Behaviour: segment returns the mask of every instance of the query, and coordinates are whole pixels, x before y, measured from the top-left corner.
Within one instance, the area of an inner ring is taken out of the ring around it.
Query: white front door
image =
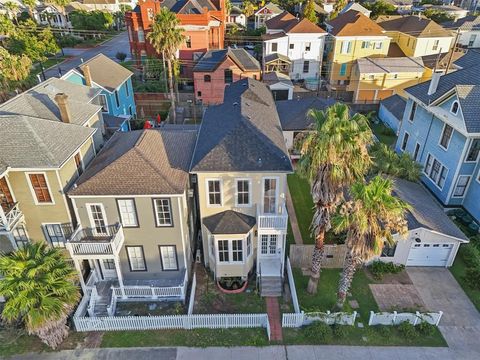
[[[446,267],[450,258],[454,245],[453,243],[413,243],[410,249],[407,261],[406,266],[423,266],[442,267]]]
[[[267,257],[271,258],[281,256],[281,236],[277,234],[260,234],[260,257]]]
[[[104,280],[112,279],[116,279],[117,277],[116,269],[114,260],[112,259],[99,259],[97,265],[100,264],[100,268],[103,279]]]

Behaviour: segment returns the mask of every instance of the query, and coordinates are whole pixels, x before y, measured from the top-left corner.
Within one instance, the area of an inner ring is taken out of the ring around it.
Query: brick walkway
[[[280,311],[279,307],[278,298],[274,297],[266,297],[267,312],[270,325],[271,335],[271,340],[276,341],[283,341],[283,337],[280,316]]]
[[[303,241],[301,233],[299,229],[298,223],[291,195],[289,190],[288,189],[287,194],[286,201],[287,209],[291,226],[295,242],[298,245],[302,245]]]

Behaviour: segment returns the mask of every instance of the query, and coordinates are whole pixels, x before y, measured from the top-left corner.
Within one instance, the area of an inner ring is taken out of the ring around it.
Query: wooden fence
[[[342,268],[346,254],[347,249],[345,244],[340,245],[325,245],[324,256],[322,260],[322,268]],[[292,267],[305,268],[310,268],[314,247],[314,245],[290,245],[290,251],[289,255]]]
[[[354,326],[357,312],[349,313],[340,312],[334,313],[328,311],[324,313],[322,312],[303,313],[305,312],[297,313],[287,313],[283,314],[282,319],[282,327],[288,328],[299,327],[310,324],[316,321],[320,321],[325,323],[329,325],[339,324],[340,325],[347,325]]]
[[[393,313],[385,312],[376,313],[372,311],[370,311],[369,325],[398,325],[404,322],[408,322],[413,325],[417,325],[423,322],[426,322],[432,325],[438,326],[443,314],[443,311],[436,312],[422,313],[418,312],[412,313],[397,313],[395,310]]]

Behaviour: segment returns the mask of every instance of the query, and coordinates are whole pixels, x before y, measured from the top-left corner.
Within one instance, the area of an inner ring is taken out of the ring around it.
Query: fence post
[[[394,325],[396,324],[397,312],[398,311],[394,311],[393,314],[393,320],[392,321]]]
[[[374,316],[374,312],[372,311],[370,311],[370,315],[368,325],[371,326],[373,321]]]
[[[357,311],[354,311],[353,314],[353,319],[352,326],[356,325],[355,324],[355,322],[357,315]]]
[[[439,311],[439,316],[437,321],[435,325],[438,326],[441,319],[443,315],[443,311]]]
[[[420,318],[420,314],[417,310],[415,314],[416,316],[414,322],[414,324],[412,325],[416,326],[418,322],[418,321]]]

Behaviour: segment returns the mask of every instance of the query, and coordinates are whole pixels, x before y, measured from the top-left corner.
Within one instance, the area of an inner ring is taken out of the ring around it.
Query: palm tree
[[[362,265],[381,253],[385,243],[391,246],[395,243],[393,235],[397,233],[402,235],[406,234],[408,230],[405,213],[409,206],[398,198],[392,195],[393,180],[376,175],[370,182],[355,182],[350,189],[350,200],[340,206],[339,210],[332,219],[333,227],[336,233],[347,231],[346,243],[347,247],[347,253],[338,289],[337,308],[342,309],[356,270]]]
[[[405,152],[399,155],[395,151],[385,144],[378,142],[377,141],[369,150],[374,162],[372,169],[373,172],[402,178],[411,181],[418,181],[421,174],[421,165],[416,162],[411,156],[411,155]]]
[[[168,8],[162,7],[161,11],[156,15],[155,20],[152,25],[151,31],[147,34],[147,38],[155,49],[158,54],[162,54],[164,59],[167,63],[168,71],[168,84],[170,93],[171,105],[171,110],[174,124],[176,122],[174,88],[173,78],[174,72],[172,64],[175,58],[176,53],[181,45],[185,40],[185,36],[183,34],[183,29],[179,27],[180,23],[175,13],[171,12]]]
[[[298,164],[298,173],[308,179],[311,185],[311,191],[315,207],[315,211],[311,225],[312,234],[315,238],[315,247],[312,259],[311,275],[307,290],[311,294],[316,293],[320,275],[321,261],[323,257],[325,233],[331,228],[331,215],[342,198],[344,189],[352,183],[363,178],[371,163],[370,157],[367,150],[373,139],[373,135],[366,119],[363,115],[357,114],[351,117],[349,108],[345,104],[337,103],[323,111],[311,109],[308,114],[314,121],[314,130],[306,136],[301,145],[301,157]]]
[[[67,318],[75,305],[78,301],[80,296],[78,287],[74,284],[77,274],[73,268],[67,264],[64,257],[57,248],[48,248],[44,243],[33,243],[10,254],[0,256],[0,273],[3,277],[0,281],[0,294],[5,295],[6,301],[2,314],[2,318],[9,323],[20,321],[24,324],[28,334],[37,336],[50,347],[55,348],[65,339],[68,334]]]

